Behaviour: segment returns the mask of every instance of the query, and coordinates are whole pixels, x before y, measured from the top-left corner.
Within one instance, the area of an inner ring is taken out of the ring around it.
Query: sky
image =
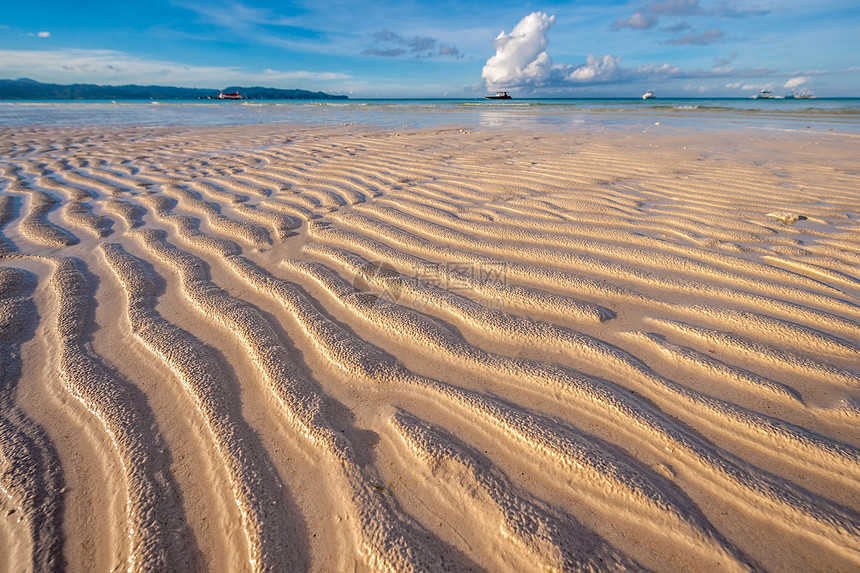
[[[0,8],[0,78],[27,78],[54,83],[136,84],[215,88],[233,85],[307,89],[356,97],[477,97],[502,89],[517,97],[637,97],[651,89],[661,97],[745,97],[768,88],[778,95],[809,90],[819,97],[860,96],[860,1],[792,0],[517,1],[381,0],[358,2],[340,0],[143,0],[107,2],[39,0],[35,2],[5,1]]]

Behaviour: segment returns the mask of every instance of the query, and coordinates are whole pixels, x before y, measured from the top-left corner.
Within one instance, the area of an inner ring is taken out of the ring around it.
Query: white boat
[[[650,90],[643,94],[642,98],[643,100],[652,99],[656,98],[656,95],[654,91]]]
[[[760,91],[756,96],[752,96],[752,99],[784,99],[784,96],[777,96],[773,95],[772,91],[766,89]]]

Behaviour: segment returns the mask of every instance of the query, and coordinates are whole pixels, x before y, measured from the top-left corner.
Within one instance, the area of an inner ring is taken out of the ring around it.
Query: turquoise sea
[[[710,98],[658,99],[649,100],[635,99],[517,99],[502,101],[479,99],[363,99],[337,100],[248,100],[239,102],[214,100],[166,101],[0,101],[0,126],[12,127],[35,126],[60,126],[75,127],[101,125],[130,126],[214,126],[287,123],[307,125],[340,125],[351,124],[389,128],[420,128],[453,127],[475,129],[494,127],[566,129],[580,127],[599,129],[603,127],[640,128],[658,123],[669,128],[700,130],[734,128],[742,129],[795,130],[808,129],[860,133],[860,98],[772,99]]]

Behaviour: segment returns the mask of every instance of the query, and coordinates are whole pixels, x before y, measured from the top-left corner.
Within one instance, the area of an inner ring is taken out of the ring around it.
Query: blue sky
[[[0,10],[0,76],[60,83],[149,84],[219,88],[231,85],[256,85],[317,90],[359,97],[476,97],[501,88],[520,96],[635,96],[654,88],[660,96],[750,96],[765,88],[780,94],[809,89],[819,96],[860,96],[860,2],[824,0],[739,0],[573,1],[561,2],[412,0],[360,2],[317,0],[145,0],[105,2],[43,0],[35,2],[4,2]]]

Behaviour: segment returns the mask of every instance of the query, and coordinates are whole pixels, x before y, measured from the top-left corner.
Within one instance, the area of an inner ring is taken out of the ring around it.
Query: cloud
[[[691,25],[685,21],[681,21],[677,23],[669,26],[665,26],[659,29],[662,31],[670,33],[679,33],[691,29]]]
[[[50,32],[46,31],[40,31],[35,33],[31,32],[30,31],[27,35],[31,37],[46,38],[50,37],[51,36]]]
[[[250,6],[237,1],[227,2],[219,2],[198,2],[188,3],[185,7],[196,12],[202,21],[237,31],[248,31],[259,25],[264,26],[287,27],[299,29],[294,19],[278,15],[267,9]]]
[[[712,44],[722,38],[724,34],[720,29],[714,27],[701,32],[686,34],[676,38],[672,38],[662,43],[667,45],[698,45],[700,46]]]
[[[727,57],[722,57],[714,59],[714,68],[726,68],[730,64],[737,58],[738,54],[737,53],[733,53]]]
[[[612,31],[627,28],[642,30],[650,29],[658,24],[659,19],[664,17],[673,18],[682,16],[728,18],[744,18],[752,16],[762,16],[768,14],[769,10],[752,7],[739,7],[735,1],[720,1],[709,7],[700,6],[699,0],[659,0],[647,3],[627,18],[619,17],[611,27]],[[705,35],[688,35],[663,43],[672,45],[686,44],[705,45],[700,42],[709,39]],[[672,33],[678,33],[691,28],[685,21],[662,27],[661,31]],[[704,43],[713,43],[713,40]]]
[[[368,55],[380,57],[391,57],[391,58],[400,56],[407,52],[401,48],[379,49],[370,48],[362,51],[362,55]]]
[[[752,16],[763,16],[769,14],[770,10],[753,7],[739,8],[736,2],[722,1],[724,2],[718,2],[706,12],[710,15],[721,18],[732,18],[737,19]]]
[[[670,16],[693,15],[702,14],[703,10],[699,5],[698,0],[668,0],[664,1],[655,1],[647,5],[647,9],[651,14],[658,15]]]
[[[494,41],[496,52],[486,63],[482,72],[482,77],[489,86],[527,85],[536,82],[540,82],[546,79],[553,65],[545,50],[548,44],[547,32],[555,24],[555,17],[542,12],[533,12],[521,20],[508,35],[503,30]]]
[[[774,85],[773,83],[762,83],[758,84],[743,84],[740,89],[745,90],[761,91],[762,90],[769,90],[773,89]]]
[[[248,40],[253,43],[289,50],[299,49],[313,51],[323,51],[330,43],[330,36],[326,32],[303,25],[301,19],[295,16],[284,16],[268,8],[260,8],[248,5],[236,0],[225,1],[215,0],[200,2],[196,0],[177,0],[177,4],[196,13],[197,22],[222,28],[227,32],[218,35],[218,39]]]
[[[569,72],[567,76],[569,80],[583,81],[592,80],[596,78],[608,78],[618,74],[620,58],[606,55],[601,58],[589,55],[585,65],[576,68]]]
[[[685,91],[691,91],[700,93],[704,93],[712,89],[712,86],[700,85],[688,84],[681,88]]]
[[[170,85],[189,87],[209,87],[241,83],[266,83],[275,87],[296,87],[292,84],[295,80],[326,81],[349,79],[348,75],[336,72],[286,71],[268,69],[252,70],[233,67],[205,66],[193,66],[171,61],[146,59],[122,52],[110,50],[67,49],[63,50],[0,50],[0,77],[29,77],[46,82],[118,84],[128,83]]]
[[[403,37],[387,29],[383,29],[383,30],[376,32],[372,35],[374,42],[393,42],[402,43],[406,41],[403,38]]]
[[[435,48],[436,40],[431,38],[416,36],[406,42],[412,52],[432,52]]]
[[[626,19],[619,17],[612,26],[612,29],[618,30],[624,28],[628,28],[642,30],[651,28],[657,24],[657,20],[654,16],[648,15],[640,11],[636,12]]]
[[[573,87],[589,84],[610,83],[679,75],[681,71],[678,67],[667,64],[651,64],[641,65],[636,68],[625,68],[620,65],[621,58],[610,55],[599,56],[589,55],[585,63],[577,66],[554,63],[546,51],[548,44],[547,34],[555,21],[554,17],[541,12],[534,12],[521,20],[510,33],[501,32],[495,40],[496,53],[486,62],[481,75],[489,89],[506,89],[518,87]]]
[[[436,56],[462,58],[461,52],[454,45],[439,44],[435,38],[417,36],[407,38],[386,28],[371,35],[374,42],[378,44],[388,44],[388,47],[370,48],[363,50],[360,54],[383,57],[397,57],[409,52],[416,58],[427,58]]]
[[[804,76],[799,76],[791,78],[784,84],[783,88],[795,88],[809,81],[811,78]]]

